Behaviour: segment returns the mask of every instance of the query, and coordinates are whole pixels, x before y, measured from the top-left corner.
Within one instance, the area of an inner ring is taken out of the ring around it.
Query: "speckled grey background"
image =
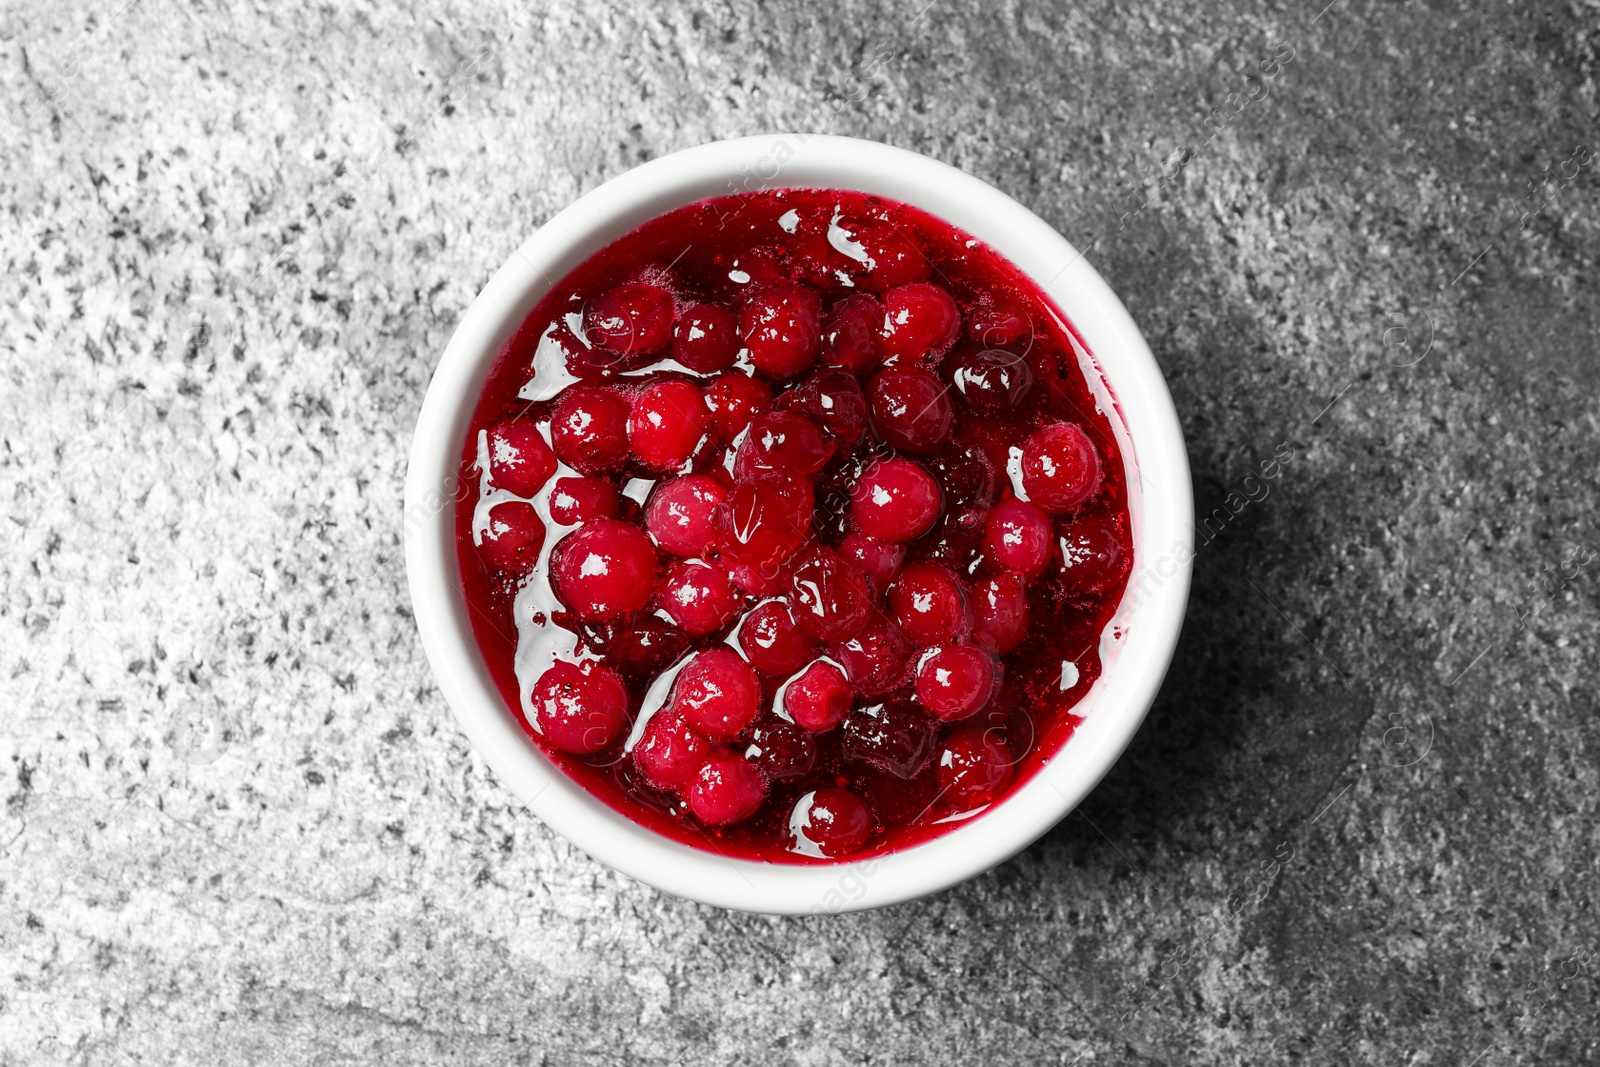
[[[1600,3],[1491,0],[1004,4],[637,3],[258,4],[237,0],[17,0],[0,12],[0,200],[5,268],[0,275],[0,797],[0,1064],[363,1064],[1580,1064],[1600,1060],[1596,790],[1597,499]],[[1079,811],[1014,861],[931,900],[842,919],[773,920],[690,906],[597,867],[525,813],[465,744],[428,676],[396,559],[405,447],[434,362],[474,293],[526,234],[575,196],[642,160],[708,140],[781,127],[879,138],[964,167],[1026,203],[1089,253],[1147,333],[1184,420],[1202,513],[1217,509],[1176,663],[1157,707],[1125,759]],[[189,716],[226,727],[220,759],[190,764],[177,756]],[[223,325],[188,359],[182,334],[195,310]],[[1250,477],[1280,449],[1294,455],[1274,481]]]

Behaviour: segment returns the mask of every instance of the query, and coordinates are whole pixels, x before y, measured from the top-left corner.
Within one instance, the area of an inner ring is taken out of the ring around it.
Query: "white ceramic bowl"
[[[819,135],[780,134],[717,142],[674,153],[623,174],[582,197],[533,234],[495,275],[468,310],[437,368],[419,418],[407,476],[404,532],[409,580],[418,626],[436,678],[467,736],[502,780],[548,825],[598,861],[677,896],[729,908],[780,914],[839,912],[884,906],[937,891],[984,871],[1025,847],[1071,811],[1111,767],[1142,721],[1168,666],[1181,625],[1189,586],[1193,527],[1189,473],[1180,427],[1162,376],[1139,331],[1112,291],[1076,250],[1040,218],[985,182],[924,156],[873,142]],[[936,839],[887,856],[827,866],[774,865],[731,859],[669,840],[618,813],[562,773],[528,739],[492,681],[471,631],[458,576],[454,538],[459,462],[472,411],[492,364],[525,316],[560,278],[617,238],[662,213],[707,197],[782,186],[850,188],[913,204],[983,240],[1032,277],[1064,313],[1093,358],[1079,353],[1088,377],[1120,439],[1129,485],[1136,569],[1101,649],[1105,670],[1076,710],[1086,720],[1046,767],[992,810]]]

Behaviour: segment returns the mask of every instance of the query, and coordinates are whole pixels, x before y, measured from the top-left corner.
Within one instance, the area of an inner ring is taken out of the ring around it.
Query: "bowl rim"
[[[597,861],[676,896],[730,909],[785,915],[834,913],[880,907],[934,893],[978,874],[1018,853],[1071,812],[1114,764],[1142,722],[1172,660],[1187,601],[1193,554],[1192,492],[1182,430],[1161,372],[1134,320],[1080,251],[1030,210],[983,180],[926,156],[873,141],[824,134],[776,133],[712,142],[674,152],[620,174],[579,198],[528,237],[498,270],[464,314],[433,375],[416,425],[407,473],[402,534],[414,614],[435,679],[468,739],[502,781],[547,825]],[[918,845],[882,856],[827,865],[771,864],[732,858],[675,842],[616,811],[568,777],[529,740],[499,694],[472,634],[457,572],[454,507],[466,488],[457,476],[462,443],[488,371],[512,334],[542,296],[583,260],[652,217],[708,197],[783,187],[833,187],[870,193],[912,204],[983,241],[1018,266],[1058,305],[1115,400],[1105,414],[1121,434],[1133,515],[1135,565],[1112,628],[1123,628],[1099,678],[1077,707],[1085,722],[1031,779],[981,817]]]

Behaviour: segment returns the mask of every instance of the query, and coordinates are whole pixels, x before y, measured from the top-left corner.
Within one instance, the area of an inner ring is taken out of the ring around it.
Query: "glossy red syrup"
[[[1059,313],[1026,276],[981,243],[910,206],[840,190],[788,189],[703,201],[652,220],[574,269],[530,314],[491,372],[462,451],[462,474],[474,490],[457,512],[459,565],[477,639],[497,684],[535,743],[572,777],[617,810],[675,840],[737,858],[822,864],[891,852],[945,833],[1004,799],[1067,743],[1080,720],[1072,710],[1100,674],[1100,643],[1132,566],[1124,464]]]

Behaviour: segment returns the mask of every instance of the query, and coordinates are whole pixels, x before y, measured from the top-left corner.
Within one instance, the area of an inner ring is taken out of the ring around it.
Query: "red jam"
[[[678,841],[743,859],[816,864],[885,853],[939,836],[1005,798],[1067,742],[1080,720],[1072,710],[1100,674],[1100,641],[1125,587],[1132,561],[1124,467],[1110,426],[1086,383],[1068,327],[1038,288],[993,251],[916,208],[852,192],[795,188],[702,201],[650,221],[577,267],[531,313],[491,372],[462,453],[462,474],[476,490],[457,514],[459,565],[477,639],[498,686],[536,744],[573,778],[617,810]]]

